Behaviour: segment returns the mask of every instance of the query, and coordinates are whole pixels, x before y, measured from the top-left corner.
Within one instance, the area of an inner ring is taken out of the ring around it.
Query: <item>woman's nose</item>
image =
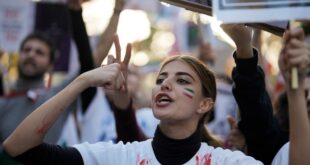
[[[169,90],[167,91],[171,90],[171,86],[170,81],[168,78],[164,80],[161,85],[161,90]]]

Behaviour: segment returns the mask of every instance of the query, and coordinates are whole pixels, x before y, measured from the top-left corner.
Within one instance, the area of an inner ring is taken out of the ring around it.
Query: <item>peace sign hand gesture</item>
[[[124,84],[122,84],[120,90],[106,91],[107,96],[113,103],[118,109],[124,109],[124,110],[129,107],[130,101],[130,95],[127,89],[127,80],[128,66],[131,56],[131,44],[128,44],[126,50],[125,56],[123,61],[121,61],[121,49],[118,36],[116,35],[115,34],[114,41],[116,53],[116,58],[115,58],[111,55],[108,56],[108,64],[117,63],[119,64],[121,68],[121,72],[123,76],[124,80]]]

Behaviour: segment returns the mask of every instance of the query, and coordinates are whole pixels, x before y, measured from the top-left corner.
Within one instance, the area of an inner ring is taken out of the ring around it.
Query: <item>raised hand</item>
[[[120,109],[125,109],[129,106],[130,100],[130,95],[127,89],[127,80],[128,66],[131,56],[131,44],[128,44],[126,50],[125,56],[123,61],[121,61],[121,49],[118,36],[116,35],[115,34],[114,41],[116,53],[116,58],[115,58],[111,55],[108,56],[108,64],[117,63],[120,65],[121,72],[124,77],[124,82],[121,87],[120,90],[116,90],[112,92],[107,92],[107,95],[112,101],[115,106]]]
[[[308,70],[309,70],[310,60],[310,45],[304,42],[304,33],[301,28],[297,28],[286,32],[285,33],[283,37],[284,47],[283,45],[279,59],[279,66],[282,73],[286,82],[286,85],[291,85],[291,68],[296,67],[298,71],[298,79],[299,85],[304,82],[304,79]]]
[[[252,45],[251,41],[252,37],[251,32],[251,28],[244,26],[246,25],[238,24],[224,24],[221,26],[223,29],[230,37],[234,42],[236,46],[237,56],[240,58],[250,58],[253,56],[252,51]]]
[[[123,85],[125,80],[124,79],[121,71],[121,67],[120,64],[116,63],[111,64],[107,65],[106,65],[92,70],[85,73],[81,76],[84,80],[85,78],[89,84],[89,86],[94,87],[101,86],[105,88],[105,89],[114,90],[120,90]]]

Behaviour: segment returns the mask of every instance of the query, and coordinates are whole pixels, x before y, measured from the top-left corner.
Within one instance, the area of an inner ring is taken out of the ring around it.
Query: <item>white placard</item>
[[[219,20],[227,23],[246,22],[259,22],[274,21],[287,20],[306,19],[310,19],[310,0],[213,0],[213,15]]]
[[[25,36],[30,32],[33,30],[35,4],[33,2],[26,0],[0,0],[0,45],[5,51],[10,52],[14,52],[18,51],[20,43]]]

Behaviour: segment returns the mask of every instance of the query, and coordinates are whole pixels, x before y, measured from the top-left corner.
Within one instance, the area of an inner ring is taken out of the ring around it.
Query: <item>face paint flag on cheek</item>
[[[191,99],[194,97],[194,91],[192,89],[188,88],[184,88],[183,94]]]

